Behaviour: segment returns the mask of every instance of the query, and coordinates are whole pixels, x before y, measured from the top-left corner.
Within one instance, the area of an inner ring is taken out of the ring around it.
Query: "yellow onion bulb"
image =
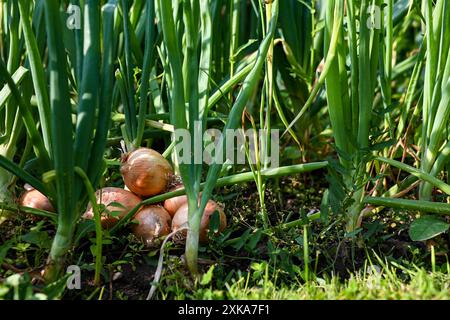
[[[161,237],[169,234],[171,229],[171,218],[168,212],[164,208],[160,206],[151,205],[143,208],[135,215],[134,220],[136,223],[132,228],[133,234],[139,239],[143,241],[145,245],[149,247],[153,244],[155,240]]]
[[[204,244],[208,242],[208,236],[209,228],[211,217],[215,211],[218,211],[220,219],[220,224],[218,232],[219,233],[223,232],[226,228],[227,224],[223,206],[219,204],[214,201],[210,200],[207,204],[202,217],[201,222],[199,234],[199,241]],[[188,226],[188,204],[183,204],[177,211],[173,218],[172,223],[172,231],[175,231],[181,228]],[[178,240],[184,240],[188,232],[180,232],[181,235],[176,236]]]
[[[101,223],[104,228],[110,228],[116,224],[119,219],[125,216],[142,201],[141,198],[130,192],[120,188],[108,187],[98,190],[96,193],[97,204],[105,206],[101,215]],[[90,203],[87,209],[83,216],[84,219],[93,219],[94,215],[91,204]],[[110,214],[107,213],[114,213],[114,216]]]
[[[48,198],[43,194],[37,190],[33,188],[28,185],[25,186],[26,191],[22,195],[19,200],[19,204],[24,207],[27,207],[46,211],[51,212],[56,212],[52,204]]]
[[[173,170],[169,162],[158,152],[147,148],[140,148],[124,156],[122,160],[121,173],[126,186],[133,193],[142,197],[148,197],[163,193],[166,189],[173,175]]]

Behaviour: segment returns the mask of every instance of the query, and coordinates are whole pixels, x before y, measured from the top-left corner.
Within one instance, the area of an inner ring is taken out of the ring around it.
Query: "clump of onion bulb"
[[[132,193],[120,188],[108,187],[96,191],[96,196],[97,204],[100,205],[101,215],[101,223],[103,228],[110,228],[116,224],[120,218],[125,216],[142,201],[139,197]],[[83,218],[88,219],[93,219],[94,215],[91,204],[90,203],[85,214],[84,212]]]
[[[134,220],[136,223],[132,228],[133,233],[138,239],[142,240],[147,247],[151,247],[156,239],[169,234],[171,229],[171,218],[169,214],[163,207],[154,205],[151,205],[144,207],[135,215]]]
[[[200,229],[199,234],[199,239],[200,243],[207,243],[209,239],[208,236],[210,225],[210,221],[213,214],[217,211],[219,214],[220,225],[218,231],[214,234],[218,234],[224,231],[227,225],[226,218],[223,205],[219,204],[214,201],[210,200],[207,204],[204,211],[201,221]],[[188,204],[186,203],[179,208],[173,218],[172,223],[172,230],[173,232],[184,227],[188,227]],[[186,231],[180,231],[177,237],[177,240],[185,240],[187,233]]]
[[[56,212],[52,204],[48,198],[43,194],[29,185],[28,184],[24,186],[26,191],[22,195],[19,200],[19,205],[25,207],[42,210],[50,212]]]
[[[122,158],[121,173],[126,186],[133,193],[142,197],[149,197],[163,193],[166,189],[173,175],[173,170],[170,164],[161,154],[154,150],[147,148],[141,148],[124,155]]]

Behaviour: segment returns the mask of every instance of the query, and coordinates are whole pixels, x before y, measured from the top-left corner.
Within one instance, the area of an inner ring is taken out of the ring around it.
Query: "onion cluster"
[[[129,154],[124,155],[122,159],[121,173],[127,189],[133,193],[143,198],[154,196],[167,191],[174,191],[184,187],[179,183],[171,188],[167,188],[174,179],[173,169],[167,160],[161,154],[151,149],[145,148],[141,148]],[[155,239],[166,235],[187,223],[188,211],[187,196],[183,195],[167,199],[162,206],[147,206],[141,209],[134,217],[133,233],[147,245],[151,246]],[[220,215],[220,225],[219,232],[223,231],[226,226],[226,218],[222,207],[213,201],[209,201],[202,219],[200,234],[200,240],[203,244],[207,242],[209,224],[211,215],[217,210]]]
[[[172,188],[168,187],[174,180],[173,169],[170,164],[161,154],[154,150],[146,148],[140,148],[123,156],[120,170],[125,184],[124,189],[120,188],[108,187],[96,191],[96,200],[101,212],[101,223],[103,228],[108,229],[112,227],[145,199],[169,191],[174,191],[184,187],[180,182]],[[144,206],[134,215],[131,229],[135,236],[148,246],[152,246],[155,240],[181,228],[187,225],[188,219],[188,201],[187,196],[183,195],[166,200],[162,205],[156,205]],[[226,227],[226,219],[223,206],[213,201],[209,201],[206,207],[201,221],[200,236],[200,243],[207,243],[211,217],[215,211],[219,212],[220,218],[220,226],[218,232],[222,232]],[[53,212],[54,208],[47,197],[33,188],[26,186],[27,190],[20,199],[20,205]],[[94,215],[92,207],[90,203],[82,217],[86,219],[93,219]],[[180,238],[185,239],[186,232]]]

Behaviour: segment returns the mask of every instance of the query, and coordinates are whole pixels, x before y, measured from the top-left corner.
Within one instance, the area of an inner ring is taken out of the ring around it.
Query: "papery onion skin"
[[[166,190],[173,175],[173,170],[170,164],[161,154],[154,150],[146,148],[140,148],[124,156],[122,160],[121,173],[124,181],[129,190],[142,197],[148,197],[160,194]]]
[[[199,235],[199,241],[203,244],[208,243],[209,240],[208,235],[210,221],[211,217],[216,210],[219,212],[220,224],[218,233],[222,232],[226,229],[227,225],[226,218],[224,211],[224,207],[214,201],[210,200],[207,204],[201,220],[200,230]],[[185,204],[179,208],[173,218],[172,223],[172,231],[175,231],[181,228],[188,226],[188,204]],[[181,238],[185,238],[188,232],[180,232]],[[180,236],[177,238],[180,239]]]
[[[139,212],[135,215],[134,220],[138,224],[133,225],[132,229],[133,233],[137,238],[141,240],[149,247],[154,243],[154,240],[169,234],[171,230],[171,218],[168,212],[164,208],[160,206],[151,205],[142,208]]]
[[[125,216],[135,207],[142,201],[141,198],[130,192],[120,188],[111,187],[107,187],[96,191],[97,204],[106,206],[105,210],[103,210],[101,218],[102,227],[107,229],[113,227],[117,223],[119,219]],[[87,210],[82,217],[85,219],[93,219],[94,216],[93,211],[91,204],[89,204]],[[108,212],[120,212],[120,214],[116,217],[111,216]],[[123,208],[119,206],[112,204],[117,203],[121,204]]]
[[[55,210],[52,204],[48,198],[43,194],[37,190],[29,186],[25,186],[27,191],[23,193],[19,201],[19,204],[24,207],[27,207],[46,211],[51,212],[55,212]]]

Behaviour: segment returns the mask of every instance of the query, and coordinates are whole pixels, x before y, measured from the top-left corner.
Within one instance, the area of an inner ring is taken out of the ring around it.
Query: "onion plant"
[[[450,41],[445,33],[450,26],[450,7],[447,0],[438,0],[433,8],[432,1],[423,1],[423,9],[425,13],[426,35],[426,58],[424,74],[425,76],[423,93],[422,114],[423,121],[422,126],[422,135],[420,143],[422,154],[420,168],[425,172],[437,177],[442,171],[450,159],[450,145],[448,128],[450,113],[450,57],[449,53]],[[425,182],[420,185],[420,200],[431,200],[433,186],[429,183]]]
[[[25,0],[14,2],[17,12],[14,16],[20,23],[27,54],[26,56],[34,86],[33,90],[23,92],[34,92],[38,108],[39,124],[33,120],[29,95],[21,94],[4,63],[0,63],[0,73],[8,85],[20,113],[39,166],[38,174],[35,178],[3,156],[0,164],[15,175],[20,177],[45,194],[53,201],[58,213],[57,231],[52,245],[46,268],[46,278],[50,281],[56,280],[60,274],[66,257],[72,246],[73,235],[79,218],[85,207],[88,197],[85,187],[88,180],[94,185],[98,184],[103,166],[103,157],[109,125],[111,108],[111,93],[113,84],[114,14],[117,5],[115,1],[111,1],[104,6],[101,14],[99,1],[85,1],[82,10],[83,29],[81,41],[72,42],[74,50],[81,51],[83,55],[69,55],[69,60],[64,49],[72,31],[67,29],[61,10],[65,8],[59,0],[29,2]],[[46,43],[38,43],[46,40],[37,36],[32,24],[40,30],[37,21],[41,21],[44,14],[47,39]],[[46,48],[48,52],[47,75],[43,63],[42,48]],[[75,97],[76,110],[72,110],[71,96]],[[19,58],[22,54],[18,50],[13,56]],[[75,81],[75,87],[69,87],[70,81]],[[20,29],[16,24],[16,33]],[[67,70],[74,70],[73,75]],[[96,259],[101,262],[101,256]]]
[[[377,84],[377,77],[379,57],[380,36],[378,28],[369,29],[367,21],[369,21],[368,10],[372,2],[362,0],[359,7],[355,1],[347,1],[346,6],[348,30],[348,46],[345,42],[345,37],[343,28],[344,16],[344,1],[328,1],[326,18],[325,41],[325,49],[327,53],[333,52],[330,68],[325,80],[327,93],[328,107],[336,148],[340,156],[340,163],[344,169],[343,182],[351,193],[351,204],[346,208],[347,226],[347,231],[353,231],[357,226],[362,207],[362,202],[367,177],[365,163],[363,157],[364,151],[368,151],[369,145],[370,128],[375,88]],[[350,83],[345,63],[348,54],[350,58]],[[360,18],[359,33],[356,29],[356,17]],[[381,5],[380,1],[376,1],[375,5]]]
[[[156,60],[155,58],[156,48],[155,44],[156,36],[156,32],[154,24],[155,16],[155,1],[146,1],[136,2],[131,11],[136,18],[137,13],[142,12],[142,16],[145,17],[145,29],[144,36],[145,50],[141,67],[142,71],[138,93],[140,102],[136,104],[136,95],[134,73],[135,60],[140,59],[133,59],[133,41],[136,37],[136,30],[129,18],[130,5],[130,1],[121,0],[119,8],[121,9],[122,17],[124,46],[123,47],[124,59],[122,60],[120,72],[116,75],[118,79],[118,85],[121,94],[126,123],[122,132],[128,149],[132,150],[141,146],[145,129],[146,117],[149,112],[149,98],[148,94],[151,74]],[[140,4],[141,8],[136,8]]]
[[[7,60],[3,62],[2,68],[11,74],[13,74],[12,78],[16,86],[21,86],[23,81],[28,75],[28,70],[20,67],[20,47],[19,30],[18,7],[17,3],[8,2],[2,4],[1,10],[2,22],[2,30],[7,41],[2,42],[2,46],[1,51],[5,54]],[[17,151],[17,145],[22,137],[23,131],[23,123],[22,118],[16,103],[11,97],[11,91],[7,85],[1,90],[0,117],[0,156],[12,161]],[[13,202],[13,190],[12,190],[14,179],[13,175],[5,169],[0,168],[0,202],[9,203]],[[5,78],[2,83],[5,84]]]
[[[211,35],[212,24],[209,0],[182,2],[182,21],[185,31],[185,46],[179,47],[183,42],[177,30],[178,25],[174,18],[174,10],[171,2],[160,0],[158,2],[159,16],[170,69],[171,81],[170,103],[171,119],[176,129],[188,129],[192,137],[195,135],[199,123],[204,125],[210,85],[209,70],[211,62],[211,48],[213,39]],[[204,190],[199,201],[201,174],[201,165],[195,164],[194,152],[187,152],[187,161],[179,162],[180,173],[184,183],[189,205],[189,229],[186,244],[186,256],[188,266],[192,273],[197,273],[197,262],[200,221],[207,203],[210,198],[222,168],[222,159],[217,158],[215,163],[209,167]],[[261,72],[276,30],[278,11],[278,0],[269,5],[273,10],[266,36],[261,43],[258,54],[251,71],[247,76],[236,100],[230,111],[224,130],[237,128],[241,119],[244,108],[254,90]],[[218,150],[225,150],[226,140],[224,134],[219,142]],[[196,147],[192,138],[191,144],[192,150]],[[176,146],[175,150],[179,156],[179,150]]]
[[[325,48],[328,53],[325,65],[330,61],[330,69],[326,69],[326,89],[329,114],[336,146],[340,158],[339,171],[342,175],[344,189],[347,190],[347,198],[340,196],[347,221],[347,231],[352,232],[360,225],[363,207],[367,204],[384,204],[385,206],[430,212],[431,204],[424,201],[416,202],[400,199],[365,198],[366,188],[371,179],[369,170],[374,164],[377,175],[384,173],[376,163],[381,163],[392,166],[409,173],[422,181],[420,195],[421,200],[429,200],[432,188],[437,187],[448,194],[447,186],[436,177],[448,160],[446,127],[449,113],[449,101],[447,93],[448,65],[447,61],[448,43],[443,32],[448,20],[447,1],[438,1],[433,9],[431,1],[426,1],[426,62],[422,112],[423,118],[421,142],[422,152],[421,170],[417,170],[410,166],[386,157],[372,157],[378,154],[377,141],[372,136],[381,136],[381,143],[389,146],[387,139],[394,139],[400,137],[404,128],[404,122],[412,103],[423,56],[423,49],[418,53],[411,83],[408,89],[405,111],[393,112],[391,86],[393,74],[392,57],[393,44],[394,6],[393,1],[359,1],[345,1],[346,18],[344,16],[344,1],[328,1],[325,28]],[[374,116],[377,105],[376,95],[379,89],[385,121],[377,125]],[[374,5],[379,9],[386,8],[386,15],[382,14],[382,24],[377,27],[372,20],[373,15],[369,15]],[[392,115],[399,115],[401,120],[398,131],[394,132]],[[395,152],[388,152],[388,148],[382,148],[384,155],[395,156]],[[335,189],[337,181],[333,179],[331,187]],[[346,20],[347,29],[342,28],[344,19]],[[435,212],[443,212],[437,204]],[[347,58],[350,62],[347,70]],[[410,185],[415,179],[409,179]]]
[[[108,101],[107,96],[111,90],[112,84],[111,52],[113,43],[108,38],[113,32],[111,23],[104,24],[104,53],[102,57],[100,46],[100,4],[96,1],[85,1],[83,9],[84,24],[83,31],[83,51],[82,72],[78,89],[78,96],[76,124],[72,127],[72,118],[70,105],[67,68],[63,40],[56,31],[62,29],[59,11],[60,5],[58,1],[45,1],[45,13],[48,38],[50,82],[50,103],[52,114],[51,126],[52,130],[52,154],[56,178],[57,200],[57,205],[59,217],[57,233],[54,240],[48,263],[47,274],[49,279],[55,279],[59,273],[64,258],[71,246],[75,227],[87,199],[84,190],[84,184],[81,177],[75,174],[74,168],[79,168],[88,174],[90,181],[98,180],[98,172],[101,168],[111,105]],[[105,5],[105,15],[114,15],[114,3]],[[102,81],[108,85],[102,86]],[[96,126],[102,130],[95,130]]]
[[[324,65],[320,76],[311,92],[309,99],[294,121],[298,120],[312,104],[322,84],[325,84],[329,115],[336,149],[339,157],[339,164],[332,166],[338,175],[334,174],[330,175],[330,192],[326,193],[332,206],[336,209],[336,202],[340,203],[339,209],[343,211],[346,220],[348,232],[353,232],[360,224],[365,203],[366,187],[372,179],[369,170],[375,164],[378,175],[383,173],[376,162],[372,162],[373,156],[378,154],[379,144],[389,146],[389,140],[399,136],[404,128],[401,124],[400,132],[394,133],[391,113],[393,102],[391,88],[393,73],[393,32],[394,24],[399,22],[398,18],[407,6],[395,7],[393,1],[337,1],[327,1],[325,6],[324,49]],[[383,121],[374,117],[375,112],[383,114]],[[389,148],[383,147],[383,153],[387,156]],[[410,104],[413,95],[408,96]],[[382,97],[380,105],[378,97]],[[390,199],[394,202],[402,200]]]

